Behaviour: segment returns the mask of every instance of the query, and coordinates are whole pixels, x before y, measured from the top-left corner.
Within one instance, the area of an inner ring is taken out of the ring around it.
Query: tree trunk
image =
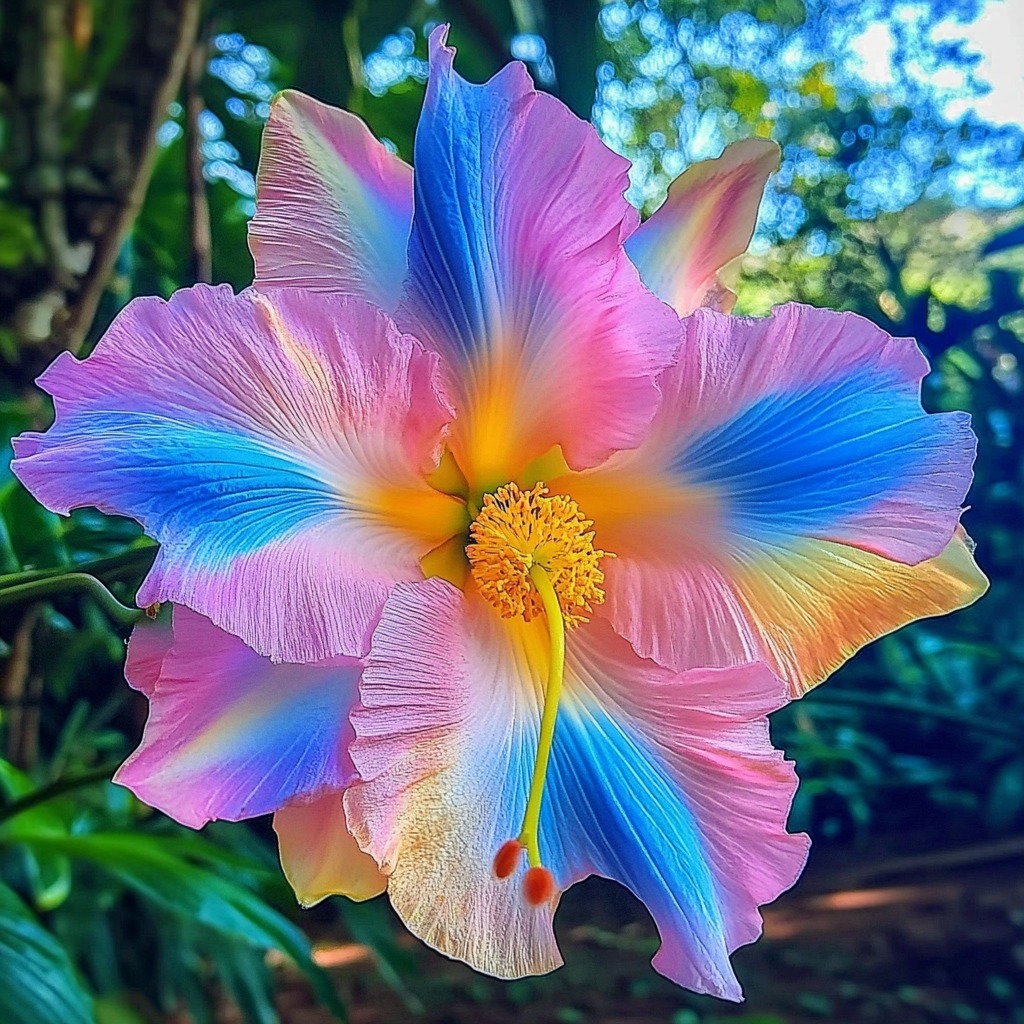
[[[9,16],[18,46],[13,66],[7,101],[11,132],[9,167],[16,208],[27,213],[38,240],[35,252],[15,266],[0,265],[0,342],[0,352],[20,382],[31,378],[62,349],[77,351],[84,341],[122,244],[143,202],[157,153],[155,133],[178,89],[197,31],[202,0],[138,0],[134,7],[133,26],[122,54],[102,85],[82,134],[69,145],[70,113],[64,82],[66,50],[82,44],[79,6],[88,0],[24,0],[12,5]]]

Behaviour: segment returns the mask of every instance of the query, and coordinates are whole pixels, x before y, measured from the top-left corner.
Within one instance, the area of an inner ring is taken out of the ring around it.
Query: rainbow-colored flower
[[[304,904],[338,892],[362,899],[384,890],[414,933],[445,952],[504,978],[550,970],[560,962],[551,926],[559,893],[592,872],[621,881],[648,905],[663,938],[654,966],[683,986],[739,999],[728,953],[760,934],[759,908],[796,880],[808,842],[784,828],[797,777],[769,740],[766,714],[819,682],[865,643],[913,619],[965,606],[985,589],[959,521],[976,445],[965,414],[925,415],[918,396],[926,364],[916,347],[853,315],[787,305],[762,321],[730,317],[719,271],[746,248],[776,147],[755,139],[683,174],[662,209],[643,225],[624,199],[628,166],[555,99],[536,92],[520,63],[479,87],[459,78],[441,28],[430,37],[430,80],[415,145],[416,174],[373,138],[359,119],[289,92],[277,99],[266,131],[251,239],[258,273],[254,290],[200,287],[131,303],[84,363],[62,355],[40,380],[57,405],[53,428],[17,439],[15,472],[43,502],[60,513],[85,504],[136,518],[162,545],[138,602],[174,602],[173,625],[141,625],[131,641],[126,675],[152,702],[144,740],[117,776],[143,799],[190,825],[274,812],[284,869]]]

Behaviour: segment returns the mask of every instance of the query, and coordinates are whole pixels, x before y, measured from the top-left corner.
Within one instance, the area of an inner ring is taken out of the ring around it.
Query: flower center
[[[523,880],[526,900],[535,906],[549,901],[556,891],[553,876],[541,863],[538,841],[540,814],[564,675],[565,631],[587,621],[594,605],[604,601],[602,559],[609,554],[594,547],[593,522],[585,517],[574,500],[564,495],[549,495],[542,483],[525,492],[512,482],[485,496],[480,512],[469,528],[472,541],[466,548],[472,575],[481,594],[506,618],[522,616],[527,622],[542,614],[546,617],[550,644],[549,665],[532,780],[520,834],[502,845],[494,859],[494,874],[503,879],[515,873],[525,850],[529,867]]]
[[[473,577],[481,594],[506,618],[522,616],[527,622],[547,611],[534,569],[542,571],[554,591],[566,627],[571,628],[587,621],[594,605],[602,603],[605,596],[601,586],[605,578],[599,562],[608,553],[594,548],[593,522],[585,517],[572,497],[549,494],[542,483],[525,492],[512,482],[483,497],[482,509],[469,528],[472,542],[466,549]]]

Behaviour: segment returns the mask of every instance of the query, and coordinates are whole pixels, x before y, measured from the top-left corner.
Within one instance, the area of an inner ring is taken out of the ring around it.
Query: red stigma
[[[549,870],[541,866],[535,866],[528,869],[524,877],[523,887],[526,900],[532,905],[539,906],[551,900],[555,891],[555,882],[553,876]]]
[[[510,839],[502,844],[494,858],[493,869],[495,876],[500,879],[508,878],[515,872],[525,848],[518,839]]]

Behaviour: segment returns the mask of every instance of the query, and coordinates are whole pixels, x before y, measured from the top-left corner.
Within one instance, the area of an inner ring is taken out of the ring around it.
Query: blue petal
[[[541,830],[542,857],[561,881],[593,872],[625,884],[652,913],[668,946],[660,955],[672,958],[672,979],[694,990],[738,1000],[741,991],[731,967],[716,884],[709,866],[702,835],[678,785],[671,780],[659,758],[635,731],[623,725],[597,704],[565,709],[559,718],[553,749],[547,808]]]
[[[950,456],[950,418],[925,415],[917,396],[894,375],[874,370],[853,368],[848,376],[818,383],[809,388],[772,393],[760,398],[733,418],[691,441],[674,460],[671,468],[692,483],[715,485],[726,500],[731,526],[738,534],[763,540],[790,535],[826,533],[844,521],[871,510],[883,497],[900,492],[910,482],[932,471],[940,472]]]

